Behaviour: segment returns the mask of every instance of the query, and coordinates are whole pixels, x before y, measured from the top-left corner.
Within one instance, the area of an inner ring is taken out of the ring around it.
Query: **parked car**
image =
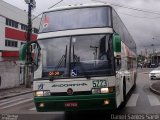
[[[151,80],[156,79],[160,79],[160,67],[154,69],[149,73],[149,77]]]

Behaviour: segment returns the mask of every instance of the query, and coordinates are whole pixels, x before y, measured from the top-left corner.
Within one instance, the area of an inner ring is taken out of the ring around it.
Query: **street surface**
[[[2,120],[7,117],[11,117],[18,118],[18,120],[90,120],[92,117],[92,120],[103,120],[114,119],[112,120],[119,119],[130,119],[134,120],[140,118],[138,119],[160,120],[160,96],[157,95],[151,92],[149,88],[150,83],[155,81],[153,81],[149,80],[148,76],[147,71],[143,71],[139,70],[142,72],[139,72],[137,80],[137,84],[136,89],[135,88],[129,98],[125,108],[123,110],[111,111],[105,111],[101,112],[93,111],[76,112],[68,113],[62,112],[58,112],[40,113],[36,112],[33,101],[33,97],[31,93],[29,94],[19,96],[7,99],[1,100],[0,101],[0,113],[2,114],[1,118]]]

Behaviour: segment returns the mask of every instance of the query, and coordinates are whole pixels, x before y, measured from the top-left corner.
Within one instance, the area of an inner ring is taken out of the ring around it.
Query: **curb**
[[[157,90],[152,87],[152,85],[150,85],[150,90],[154,93],[160,95],[160,91]]]
[[[33,92],[31,91],[28,91],[24,92],[16,94],[5,96],[1,98],[0,99],[1,100],[13,97],[26,94],[31,93]]]

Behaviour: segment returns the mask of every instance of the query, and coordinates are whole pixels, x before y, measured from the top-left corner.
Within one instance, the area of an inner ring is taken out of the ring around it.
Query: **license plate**
[[[76,102],[67,102],[63,104],[65,105],[63,106],[68,107],[78,107],[78,103]]]

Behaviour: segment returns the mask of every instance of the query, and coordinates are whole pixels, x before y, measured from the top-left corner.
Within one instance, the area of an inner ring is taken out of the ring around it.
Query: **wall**
[[[11,61],[6,61],[4,62],[0,62],[0,89],[4,89],[9,88],[18,87],[20,85],[19,80],[19,67],[15,62]]]

